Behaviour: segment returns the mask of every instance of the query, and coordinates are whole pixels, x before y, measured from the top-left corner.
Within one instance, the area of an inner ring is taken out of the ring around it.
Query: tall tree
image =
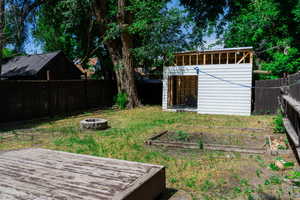
[[[116,68],[117,85],[119,93],[126,93],[128,96],[128,102],[127,107],[130,108],[141,105],[137,95],[137,91],[136,86],[134,83],[134,73],[133,58],[131,50],[133,47],[133,35],[129,31],[129,25],[132,25],[133,21],[133,16],[129,9],[124,8],[128,5],[128,1],[122,0],[117,0],[117,6],[115,10],[115,16],[110,16],[109,8],[114,5],[108,5],[109,1],[105,0],[95,0],[95,4],[94,9],[97,23],[100,27],[100,38],[104,38],[109,30],[109,25],[114,25],[118,30],[120,34],[118,38],[111,37],[104,40],[104,43],[107,47],[111,56],[113,64]]]
[[[124,1],[112,0],[99,1],[93,0],[54,0],[42,6],[37,17],[37,28],[35,31],[35,38],[42,42],[43,47],[45,51],[49,51],[61,49],[65,51],[72,58],[87,58],[94,56],[107,58],[107,55],[111,58],[116,76],[119,93],[126,93],[128,98],[128,109],[140,105],[136,92],[134,77],[134,67],[160,67],[172,59],[172,52],[181,50],[187,46],[183,25],[188,26],[190,22],[188,18],[178,9],[168,9],[166,5],[168,1],[160,0],[128,0]]]
[[[177,35],[182,35],[180,22],[185,25],[190,24],[184,19],[178,16],[182,14],[175,11],[164,13],[164,9],[166,5],[167,1],[161,0],[117,0],[113,1],[105,0],[94,0],[94,10],[97,24],[99,27],[99,34],[108,50],[115,68],[117,80],[118,90],[120,92],[126,93],[128,97],[128,107],[131,108],[139,105],[140,103],[137,96],[136,87],[134,83],[134,68],[138,63],[140,61],[146,61],[150,56],[146,56],[152,53],[157,57],[152,60],[159,60],[157,59],[168,60],[171,56],[170,52],[175,50],[174,46],[176,45],[175,41],[178,41],[177,46],[177,50],[183,47],[186,42],[185,39]],[[165,16],[173,19],[175,23],[171,23]],[[168,29],[173,26],[174,30]],[[160,53],[154,53],[155,51]]]
[[[5,23],[4,14],[5,4],[5,0],[0,0],[0,79],[1,81],[2,67],[3,52],[4,46],[4,29]]]

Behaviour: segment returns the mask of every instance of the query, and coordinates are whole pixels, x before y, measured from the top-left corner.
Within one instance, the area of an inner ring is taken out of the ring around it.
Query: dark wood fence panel
[[[4,122],[30,119],[53,116],[59,114],[69,114],[75,111],[78,111],[95,107],[105,107],[112,106],[114,97],[116,93],[116,88],[114,83],[109,81],[81,80],[77,80],[75,81],[0,81],[0,122]]]
[[[255,94],[254,109],[254,113],[257,114],[272,114],[276,113],[279,107],[278,100],[278,98],[281,94],[281,90],[277,88],[255,88]]]
[[[279,106],[278,98],[280,97],[282,93],[287,92],[289,92],[292,97],[296,99],[300,100],[300,86],[295,83],[299,82],[300,78],[300,73],[297,73],[290,75],[286,78],[282,78],[273,80],[263,80],[255,81],[254,100],[254,113],[257,114],[274,114],[278,112]]]
[[[254,100],[254,113],[257,114],[275,114],[279,108],[278,98],[279,98],[281,94],[281,90],[280,87],[287,84],[288,83],[287,79],[281,78],[283,79],[269,80],[263,80],[255,81]]]
[[[288,80],[285,78],[279,78],[281,79],[267,80],[261,80],[255,81],[255,87],[280,87],[284,85],[287,85],[288,84]]]

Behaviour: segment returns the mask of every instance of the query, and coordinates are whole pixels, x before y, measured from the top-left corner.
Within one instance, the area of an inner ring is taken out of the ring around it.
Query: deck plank
[[[126,200],[132,200],[141,198],[141,194],[146,196],[141,199],[149,200],[154,198],[165,189],[165,171],[163,166],[155,165],[112,159],[96,157],[42,149],[23,149],[14,151],[0,152],[0,199],[17,200],[21,199],[32,200],[50,200],[54,199],[63,200],[76,199],[91,200],[107,199]]]

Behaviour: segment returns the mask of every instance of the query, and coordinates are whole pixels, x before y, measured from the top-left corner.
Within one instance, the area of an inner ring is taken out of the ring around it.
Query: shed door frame
[[[173,106],[177,106],[181,105],[185,107],[191,107],[198,108],[198,100],[199,96],[198,91],[199,76],[197,75],[191,75],[187,74],[189,75],[171,75],[167,77],[167,83],[168,87],[167,92],[167,108],[172,108]]]

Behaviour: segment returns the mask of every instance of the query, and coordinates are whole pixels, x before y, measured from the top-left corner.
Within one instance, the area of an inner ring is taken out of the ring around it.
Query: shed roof
[[[2,66],[2,72],[1,76],[3,77],[24,76],[33,76],[35,75],[44,67],[55,57],[61,53],[63,52],[61,51],[55,51],[57,52],[53,52],[44,54],[39,54],[22,56],[18,56],[11,59],[6,63]]]

